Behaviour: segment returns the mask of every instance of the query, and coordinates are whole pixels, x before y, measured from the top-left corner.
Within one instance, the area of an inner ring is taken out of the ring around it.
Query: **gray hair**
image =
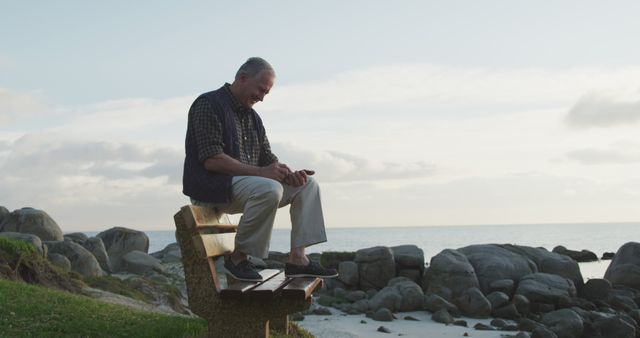
[[[241,65],[236,74],[235,79],[239,78],[242,73],[247,74],[250,78],[254,78],[259,74],[264,71],[268,71],[275,76],[275,72],[272,66],[265,60],[259,57],[251,57],[242,65]]]

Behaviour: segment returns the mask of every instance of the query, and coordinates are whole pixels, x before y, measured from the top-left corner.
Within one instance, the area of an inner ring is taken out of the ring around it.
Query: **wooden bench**
[[[229,254],[233,251],[235,234],[237,226],[221,222],[215,210],[191,205],[183,206],[174,217],[176,228],[176,237],[181,249],[190,308],[192,312],[208,320],[209,337],[268,337],[270,328],[288,333],[288,314],[301,311],[311,306],[311,293],[323,283],[320,278],[286,278],[282,271],[270,269],[261,270],[262,282],[243,282],[235,280],[229,275],[227,279],[219,278],[216,268],[216,259],[220,256]]]

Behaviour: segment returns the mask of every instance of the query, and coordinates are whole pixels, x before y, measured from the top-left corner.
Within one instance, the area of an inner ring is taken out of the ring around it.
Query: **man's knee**
[[[270,179],[266,179],[261,182],[260,186],[256,190],[256,197],[263,199],[276,205],[278,205],[282,199],[284,190],[282,184],[274,180]]]

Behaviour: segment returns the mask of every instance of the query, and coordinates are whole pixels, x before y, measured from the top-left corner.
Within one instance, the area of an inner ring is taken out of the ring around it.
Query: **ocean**
[[[312,246],[307,249],[308,253],[328,251],[351,251],[376,246],[393,246],[413,243],[424,251],[426,261],[444,249],[451,248],[455,249],[474,244],[514,244],[545,248],[551,251],[555,246],[562,245],[571,250],[580,250],[585,249],[595,252],[600,258],[604,252],[615,252],[622,244],[632,241],[640,241],[640,223],[578,223],[574,224],[529,224],[507,225],[443,226],[403,227],[349,228],[327,228],[328,242]],[[174,231],[147,231],[150,241],[149,253],[159,251],[171,243],[176,242]],[[273,229],[270,251],[289,252],[289,229]],[[581,269],[584,278],[601,278],[610,261],[602,261],[590,263],[580,263]],[[95,236],[96,232],[85,232],[89,236]]]

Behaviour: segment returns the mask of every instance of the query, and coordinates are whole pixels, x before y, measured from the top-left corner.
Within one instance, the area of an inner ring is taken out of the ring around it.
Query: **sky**
[[[208,1],[17,2],[0,0],[0,204],[10,210],[28,207],[44,210],[66,231],[100,231],[117,225],[142,230],[172,230],[174,212],[190,201],[180,192],[188,107],[198,95],[231,82],[238,67],[249,57],[260,56],[271,62],[278,76],[270,94],[254,107],[263,119],[274,153],[293,169],[314,169],[321,186],[326,223],[328,228],[353,227],[605,222],[634,222],[640,220],[640,37],[639,1],[411,1],[393,2],[351,1],[246,1],[229,3]],[[276,228],[290,227],[287,208],[278,212]]]

